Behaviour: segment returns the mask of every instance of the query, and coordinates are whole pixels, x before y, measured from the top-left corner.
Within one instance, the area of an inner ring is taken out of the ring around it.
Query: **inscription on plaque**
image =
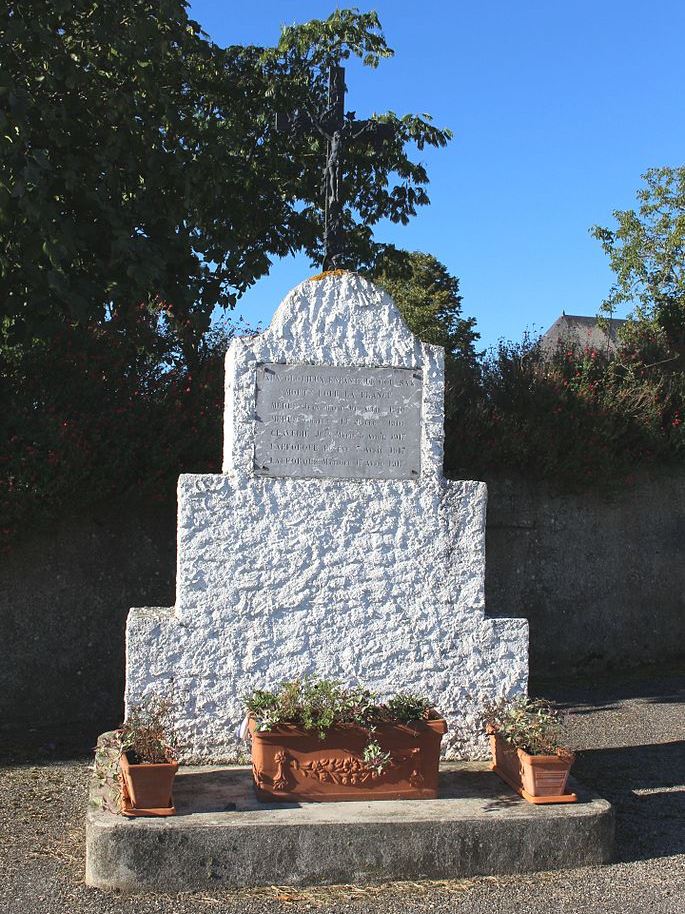
[[[256,376],[256,405],[254,471],[257,475],[275,476],[392,479],[419,479],[422,384],[421,369],[288,365],[271,363],[258,366]]]

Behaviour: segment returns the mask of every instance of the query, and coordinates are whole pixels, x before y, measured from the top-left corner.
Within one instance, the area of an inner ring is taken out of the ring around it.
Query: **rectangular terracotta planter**
[[[420,721],[416,723],[378,726],[372,737],[390,757],[389,766],[380,772],[368,767],[363,760],[363,751],[369,740],[368,730],[356,725],[343,725],[330,729],[323,741],[314,733],[289,725],[282,725],[267,732],[258,732],[252,719],[249,724],[252,741],[253,778],[258,799],[266,801],[281,800],[317,802],[395,799],[428,799],[437,797],[439,757],[442,736],[447,730],[446,722],[441,719]]]
[[[567,781],[574,757],[571,753],[565,756],[553,755],[531,755],[523,750],[510,746],[498,733],[489,736],[493,760],[492,769],[510,786],[531,803],[545,803],[574,802],[578,799],[575,794],[566,792]]]
[[[178,761],[156,764],[131,764],[125,753],[120,756],[120,769],[122,781],[122,810],[125,815],[134,816],[166,816],[175,814],[172,796],[173,782],[178,769]]]

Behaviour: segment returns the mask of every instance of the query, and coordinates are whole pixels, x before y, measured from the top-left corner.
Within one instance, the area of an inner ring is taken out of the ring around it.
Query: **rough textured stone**
[[[481,763],[451,764],[442,773],[440,799],[310,804],[261,804],[255,801],[249,769],[196,768],[179,772],[174,793],[178,816],[165,819],[124,819],[89,805],[86,829],[87,852],[86,881],[91,885],[132,891],[153,889],[169,891],[239,886],[351,883],[360,884],[402,879],[437,879],[517,873],[600,864],[611,860],[614,828],[612,807],[574,782],[580,803],[533,807],[519,798]]]
[[[530,624],[530,677],[601,673],[606,669],[623,670],[643,663],[674,664],[685,660],[685,564],[682,560],[682,542],[685,535],[685,476],[656,475],[608,498],[596,491],[565,498],[519,479],[488,481],[486,600],[487,615],[526,616]],[[170,605],[174,599],[176,539],[175,507],[150,508],[139,502],[99,504],[96,518],[66,518],[45,532],[33,530],[0,561],[0,642],[5,648],[0,667],[0,733],[5,727],[32,728],[37,717],[57,728],[92,721],[92,736],[119,723],[123,712],[125,624],[129,606],[137,600],[153,605]],[[46,677],[55,687],[45,689]]]
[[[389,296],[352,273],[301,283],[281,304],[268,331],[256,337],[235,339],[227,355],[224,475],[182,475],[178,490],[177,600],[174,610],[134,609],[129,616],[127,631],[127,705],[139,702],[147,693],[173,690],[178,708],[178,726],[188,759],[234,759],[238,748],[230,735],[242,715],[241,695],[303,673],[315,673],[363,683],[382,695],[402,689],[430,695],[447,718],[450,729],[444,742],[448,757],[480,757],[487,751],[477,718],[485,698],[524,691],[527,680],[527,621],[484,618],[484,549],[486,486],[479,482],[448,482],[442,475],[444,370],[442,349],[419,342],[407,329]],[[254,476],[255,373],[259,364],[272,362],[411,368],[422,372],[421,471],[418,480],[264,478]]]

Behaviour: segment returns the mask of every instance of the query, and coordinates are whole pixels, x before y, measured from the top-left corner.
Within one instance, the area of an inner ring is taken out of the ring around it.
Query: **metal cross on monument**
[[[320,114],[313,113],[308,109],[276,114],[276,131],[299,135],[316,131],[325,138],[327,144],[323,186],[324,204],[324,249],[323,270],[330,270],[339,267],[344,250],[344,236],[342,228],[343,201],[341,194],[341,178],[344,161],[344,151],[349,143],[364,137],[379,150],[383,142],[394,137],[394,125],[372,120],[356,120],[354,112],[345,114],[345,71],[343,67],[333,66],[329,70],[328,102],[326,109]]]

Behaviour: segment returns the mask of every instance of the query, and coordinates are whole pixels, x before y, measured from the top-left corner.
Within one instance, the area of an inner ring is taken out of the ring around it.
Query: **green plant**
[[[389,699],[386,706],[389,717],[394,721],[405,723],[421,720],[429,716],[432,706],[430,702],[425,698],[414,694],[401,692]]]
[[[255,722],[257,730],[267,731],[280,724],[292,724],[317,733],[323,739],[330,728],[340,724],[355,724],[371,730],[377,725],[383,723],[407,723],[436,715],[428,699],[409,693],[399,693],[393,696],[385,703],[379,703],[376,694],[360,686],[346,687],[334,680],[321,679],[314,677],[304,677],[300,679],[283,682],[276,691],[256,690],[244,699],[245,706]]]
[[[162,696],[153,696],[143,703],[132,708],[118,732],[121,752],[126,754],[131,764],[158,764],[167,762],[175,756],[177,749],[173,725],[173,700]]]
[[[280,725],[293,725],[316,733],[323,740],[330,729],[338,725],[353,724],[368,730],[369,739],[362,753],[363,760],[367,767],[381,773],[391,762],[390,752],[384,751],[374,735],[377,727],[384,724],[405,724],[424,719],[438,717],[428,699],[411,693],[397,693],[385,703],[380,703],[374,693],[360,686],[346,687],[336,681],[314,677],[304,677],[281,683],[277,689],[272,691],[257,689],[244,699],[245,706],[258,731],[269,731]]]
[[[497,733],[512,747],[523,750],[531,755],[557,755],[569,752],[565,744],[562,712],[546,699],[530,699],[524,696],[519,696],[511,699],[505,698],[486,703],[482,715],[483,722],[488,733]]]
[[[391,755],[389,751],[383,751],[379,743],[374,739],[370,739],[364,749],[362,756],[363,760],[368,768],[375,770],[379,775],[387,768],[391,761]]]
[[[246,709],[254,719],[256,723],[257,730],[262,731],[268,731],[282,722],[282,714],[278,695],[274,692],[263,690],[254,690],[252,694],[245,701]]]
[[[283,682],[276,691],[255,690],[245,701],[246,708],[255,721],[258,730],[267,731],[280,724],[291,724],[317,732],[322,740],[330,728],[338,724],[351,723],[369,727],[383,718],[382,707],[376,703],[374,694],[361,687],[344,687],[336,681],[309,677]]]

